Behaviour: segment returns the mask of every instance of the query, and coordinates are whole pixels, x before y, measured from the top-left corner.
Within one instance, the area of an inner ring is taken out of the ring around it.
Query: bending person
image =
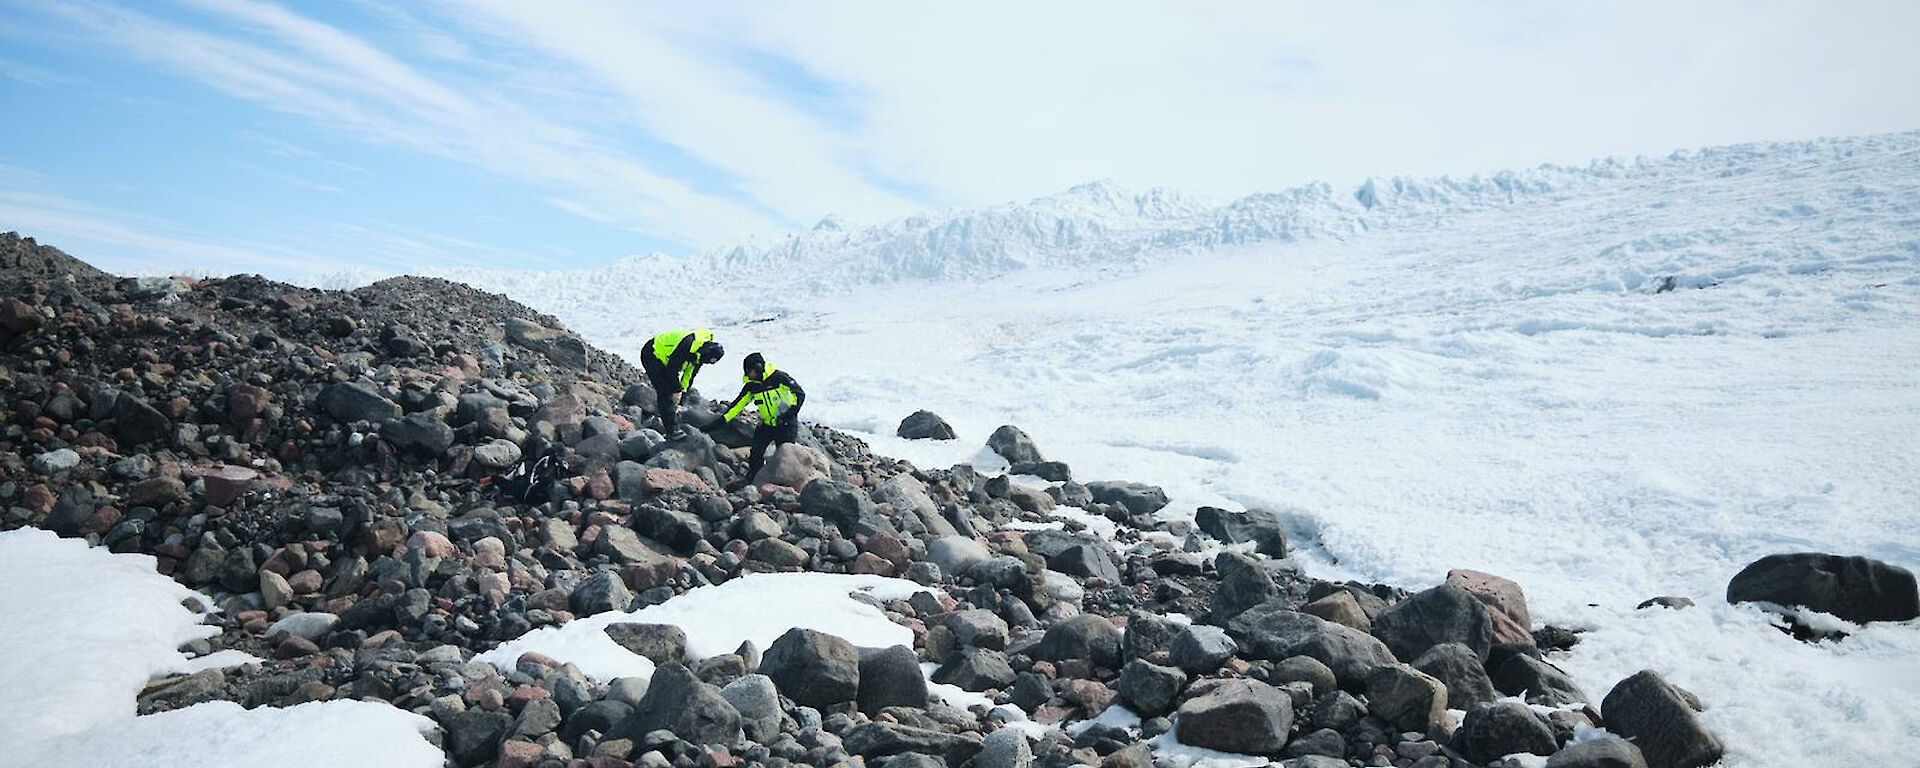
[[[656,336],[643,346],[641,358],[642,366],[656,394],[657,408],[666,434],[672,437],[678,428],[677,410],[681,394],[689,390],[701,366],[716,362],[724,356],[724,349],[707,329],[667,331]]]

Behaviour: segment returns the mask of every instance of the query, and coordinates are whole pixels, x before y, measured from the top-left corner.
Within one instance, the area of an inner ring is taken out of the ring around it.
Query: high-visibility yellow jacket
[[[699,351],[708,344],[713,343],[713,333],[706,329],[672,330],[657,335],[649,343],[645,353],[651,355],[677,383],[679,391],[688,391],[701,365]]]
[[[797,419],[797,413],[805,399],[805,392],[791,375],[769,364],[764,367],[761,377],[743,376],[743,387],[725,416],[725,420],[730,421],[742,412],[750,402],[756,406],[761,424],[770,426]]]

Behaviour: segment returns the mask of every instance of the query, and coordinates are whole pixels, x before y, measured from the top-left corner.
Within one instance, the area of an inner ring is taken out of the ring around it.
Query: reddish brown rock
[[[223,465],[201,475],[206,487],[206,500],[208,504],[219,507],[228,507],[235,501],[245,495],[253,482],[260,475],[257,471],[244,467],[229,465]]]
[[[29,334],[40,327],[43,317],[33,307],[18,299],[9,297],[4,302],[0,302],[0,327],[4,327],[10,332],[17,335]]]
[[[897,572],[894,564],[870,552],[862,552],[854,560],[852,570],[854,574],[869,575],[892,576]]]
[[[642,475],[642,487],[648,494],[656,494],[668,491],[686,489],[698,494],[711,494],[711,489],[696,475],[688,471],[660,468],[647,468]]]
[[[189,495],[183,482],[176,478],[160,476],[147,479],[136,484],[128,491],[128,500],[132,505],[159,508],[169,504],[186,501]]]
[[[454,544],[444,535],[437,532],[424,530],[414,532],[407,542],[408,549],[419,547],[427,556],[442,558],[455,556],[459,553]]]
[[[228,411],[230,422],[235,426],[245,426],[264,414],[270,397],[267,391],[254,385],[242,383],[231,386],[228,390]]]
[[[302,637],[290,636],[275,648],[275,658],[283,660],[309,656],[319,652],[317,645],[312,641]]]
[[[538,762],[544,751],[542,746],[531,742],[508,740],[501,745],[497,764],[498,768],[530,768]]]
[[[586,493],[595,500],[604,501],[612,497],[616,490],[615,483],[605,468],[598,468],[587,478]]]
[[[908,566],[911,556],[905,544],[894,535],[884,532],[880,532],[861,540],[861,551],[877,556],[892,565],[895,573],[904,571]]]
[[[56,495],[46,486],[42,484],[35,484],[27,488],[24,494],[22,504],[27,509],[35,516],[43,516],[51,512],[57,500]]]
[[[1063,684],[1060,691],[1062,698],[1080,707],[1088,717],[1096,716],[1105,711],[1113,702],[1118,693],[1103,684],[1091,680],[1073,679]]]
[[[1520,585],[1503,577],[1466,569],[1456,569],[1448,573],[1444,583],[1463,589],[1488,608],[1488,612],[1493,624],[1493,642],[1497,644],[1514,644],[1530,646],[1535,644],[1531,631],[1531,621],[1526,599]]]
[[[287,577],[288,583],[296,594],[313,594],[319,591],[324,582],[322,574],[315,570],[307,569],[295,573]]]

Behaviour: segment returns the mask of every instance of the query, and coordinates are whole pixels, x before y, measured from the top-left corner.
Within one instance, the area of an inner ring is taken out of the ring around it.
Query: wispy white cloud
[[[300,284],[318,285],[339,274],[396,274],[451,267],[497,267],[507,263],[525,263],[528,255],[514,249],[387,222],[366,221],[304,220],[273,226],[249,238],[198,231],[166,219],[88,203],[26,187],[0,188],[0,230],[16,230],[62,249],[111,273],[123,275],[185,274],[206,275],[257,273]],[[0,165],[0,181],[41,182],[37,176],[10,177]]]
[[[253,130],[244,130],[237,133],[238,137],[261,152],[278,157],[295,159],[324,167],[331,170],[362,176],[371,176],[372,172],[364,167],[313,151],[297,144]]]
[[[54,195],[18,190],[0,190],[0,221],[6,229],[14,229],[69,252],[109,272],[121,275],[270,273],[294,277],[345,270],[354,266],[353,258],[338,259],[321,254],[294,250],[283,245],[246,242],[185,232],[172,223],[157,218],[110,209]]]
[[[306,190],[338,195],[347,193],[345,189],[298,174],[285,172],[246,162],[234,162],[234,166],[284,185]]]
[[[86,78],[70,73],[57,71],[13,60],[0,59],[0,76],[28,85],[39,87],[71,87],[86,83]]]
[[[611,220],[661,239],[705,244],[746,232],[774,232],[788,226],[751,206],[697,190],[687,182],[657,172],[615,142],[552,121],[503,94],[461,89],[435,80],[351,34],[272,5],[246,0],[192,0],[194,6],[241,27],[254,39],[243,39],[241,33],[204,31],[123,8],[88,2],[58,2],[48,8],[137,55],[164,64],[232,95],[387,144],[398,145],[566,193]]]
[[[1071,0],[1055,3],[879,4],[844,0],[656,5],[565,0],[439,0],[418,4],[357,0],[348,6],[383,28],[348,28],[321,21],[322,12],[257,0],[177,0],[162,11],[99,0],[51,0],[35,6],[108,45],[247,101],[364,140],[466,165],[533,189],[530,198],[584,220],[643,233],[654,241],[701,248],[803,227],[829,212],[866,222],[924,208],[1029,198],[1098,177],[1228,196],[1320,179],[1343,181],[1381,173],[1457,173],[1747,140],[1920,127],[1919,4],[1895,0],[1812,6],[1783,0],[1559,5],[1483,0],[1381,6]],[[247,140],[261,149],[348,172],[366,162],[326,157],[261,134]],[[459,245],[415,238],[438,252],[390,241],[385,247],[445,259]],[[341,177],[314,180],[317,185],[359,189]]]
[[[533,4],[502,0],[448,0],[450,14],[500,39],[520,40],[563,62],[621,98],[626,116],[653,140],[671,145],[703,165],[723,172],[742,194],[787,220],[806,220],[834,210],[822,204],[826,200],[843,210],[874,217],[903,214],[921,206],[862,173],[862,151],[846,127],[829,124],[792,103],[796,96],[749,68],[731,25],[707,23],[715,20],[703,14],[659,6],[567,0]]]

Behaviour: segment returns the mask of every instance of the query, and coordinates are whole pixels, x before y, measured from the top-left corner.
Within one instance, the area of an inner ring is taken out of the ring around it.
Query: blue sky
[[[828,213],[868,224],[922,210],[1030,199],[1099,177],[1132,187],[1164,186],[1222,198],[1323,180],[1350,185],[1371,174],[1458,174],[1725,143],[1920,129],[1920,4],[1905,2],[1552,4],[1484,2],[1344,6],[1214,2],[1010,4],[730,3],[672,5],[561,0],[359,0],[287,4],[248,0],[0,0],[0,229],[18,229],[120,273],[242,271],[307,282],[349,269],[385,272],[455,266],[552,269],[591,266],[654,251],[683,254],[806,228]]]

